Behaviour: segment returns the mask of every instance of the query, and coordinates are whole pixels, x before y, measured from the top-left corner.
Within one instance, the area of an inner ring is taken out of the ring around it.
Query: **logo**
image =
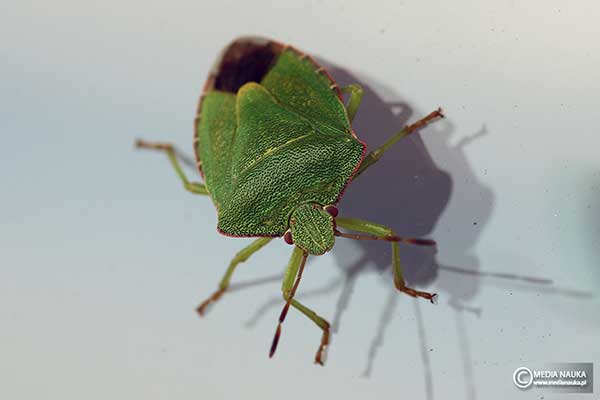
[[[533,373],[529,368],[525,367],[519,367],[514,371],[513,376],[513,381],[516,386],[521,389],[525,389],[531,386],[533,382]]]
[[[556,363],[529,367],[522,366],[518,367],[513,373],[513,383],[519,389],[524,390],[532,387],[536,389],[549,390],[556,392],[569,393],[593,393],[593,363]]]

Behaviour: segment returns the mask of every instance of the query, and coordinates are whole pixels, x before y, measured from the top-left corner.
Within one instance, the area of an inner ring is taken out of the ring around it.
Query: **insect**
[[[236,267],[275,238],[281,238],[294,247],[284,275],[282,287],[284,303],[269,353],[270,358],[274,355],[281,333],[282,325],[291,306],[313,321],[323,332],[315,358],[316,363],[323,365],[324,352],[330,341],[330,324],[321,316],[294,298],[309,255],[321,255],[331,250],[337,237],[365,240],[378,240],[391,242],[394,285],[398,290],[412,296],[434,301],[436,295],[406,287],[399,258],[399,242],[431,246],[436,245],[433,240],[398,236],[392,229],[374,222],[339,216],[337,206],[345,188],[371,166],[397,141],[443,116],[440,108],[390,137],[381,147],[366,154],[366,146],[356,135],[351,125],[360,104],[363,92],[357,83],[340,88],[326,70],[311,57],[288,45],[261,38],[242,37],[229,44],[223,51],[209,75],[201,95],[194,126],[194,148],[198,169],[205,183],[190,182],[182,170],[176,150],[171,144],[137,140],[137,147],[164,151],[186,189],[191,193],[210,196],[218,212],[218,231],[225,236],[258,238],[235,255],[215,292],[196,309],[203,316],[209,305],[215,302],[226,292]],[[344,93],[349,95],[346,103],[343,98]]]

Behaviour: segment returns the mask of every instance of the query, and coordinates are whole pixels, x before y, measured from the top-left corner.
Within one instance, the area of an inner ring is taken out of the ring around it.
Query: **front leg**
[[[273,356],[277,347],[281,333],[281,328],[289,309],[290,305],[299,311],[311,320],[321,329],[322,333],[321,341],[315,356],[315,364],[324,365],[325,352],[330,340],[330,326],[329,322],[320,316],[314,311],[301,303],[294,298],[295,293],[299,284],[306,261],[307,255],[296,245],[290,259],[282,284],[282,291],[283,297],[286,302],[279,318],[279,322],[277,328],[270,350],[269,357]]]
[[[362,100],[363,90],[361,86],[357,84],[351,84],[340,89],[344,93],[349,93],[350,97],[346,109],[350,123],[352,123]]]
[[[405,127],[389,139],[380,147],[370,152],[364,159],[361,165],[356,173],[353,177],[353,181],[363,172],[372,165],[378,161],[381,157],[391,146],[404,137],[424,127],[434,120],[445,117],[444,116],[440,107],[437,110],[432,112],[423,118],[412,124]]]

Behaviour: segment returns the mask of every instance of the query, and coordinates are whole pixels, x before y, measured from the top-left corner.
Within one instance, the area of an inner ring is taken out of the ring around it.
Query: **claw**
[[[321,345],[320,345],[316,355],[315,358],[315,364],[320,364],[318,365],[324,366],[324,362],[326,359],[326,354],[327,346]]]
[[[329,343],[329,333],[330,327],[328,323],[324,329],[320,345],[319,346],[318,350],[315,357],[315,363],[324,366],[324,362],[326,358],[326,351],[328,347]]]
[[[225,291],[227,289],[223,288],[219,288],[218,290],[213,293],[210,297],[199,305],[196,310],[197,312],[201,317],[205,315],[208,307],[210,305],[219,299]]]
[[[173,150],[173,146],[172,145],[167,143],[151,142],[144,141],[143,139],[138,139],[135,142],[135,147],[140,148],[162,150],[172,151]]]
[[[413,289],[409,287],[398,285],[396,285],[396,288],[401,291],[413,297],[420,297],[428,300],[433,304],[437,304],[437,300],[438,296],[436,293],[432,293],[420,291]]]
[[[438,299],[439,297],[437,293],[433,293],[435,294],[432,294],[432,299],[431,297],[430,301],[432,304],[436,304],[438,303]]]

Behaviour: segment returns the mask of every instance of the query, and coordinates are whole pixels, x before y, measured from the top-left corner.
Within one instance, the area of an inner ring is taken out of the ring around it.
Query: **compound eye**
[[[292,245],[293,243],[291,230],[287,230],[284,235],[283,237],[285,242],[288,244]]]
[[[329,205],[324,207],[324,210],[328,213],[333,217],[337,217],[338,213],[338,209],[337,207],[332,205]]]

